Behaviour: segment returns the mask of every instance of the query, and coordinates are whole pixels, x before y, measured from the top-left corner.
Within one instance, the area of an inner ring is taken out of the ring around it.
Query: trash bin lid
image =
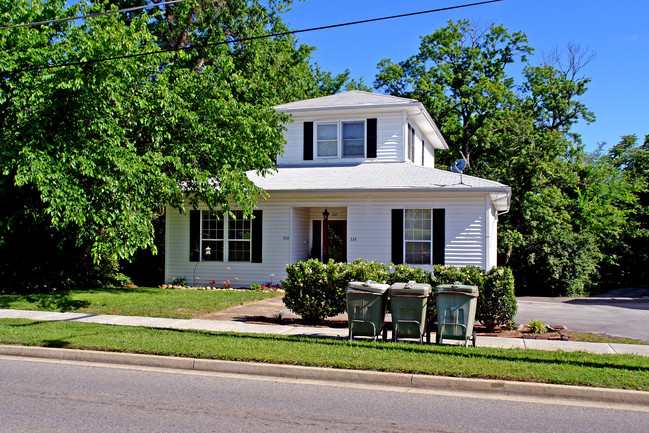
[[[431,284],[421,283],[411,283],[413,282],[406,283],[400,282],[393,284],[390,288],[390,295],[398,295],[429,296],[432,290]]]
[[[450,284],[440,285],[436,286],[436,294],[443,293],[453,292],[458,293],[462,293],[466,294],[470,296],[478,296],[479,292],[477,286],[468,285],[464,285],[457,283]]]
[[[347,291],[363,291],[381,294],[385,293],[389,288],[390,286],[387,284],[378,283],[373,281],[369,281],[365,282],[349,282],[348,284]]]

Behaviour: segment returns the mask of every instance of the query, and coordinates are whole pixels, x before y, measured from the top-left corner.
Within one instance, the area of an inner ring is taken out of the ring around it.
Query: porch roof
[[[431,192],[480,193],[489,194],[498,211],[508,211],[512,189],[509,186],[493,181],[429,167],[418,166],[408,162],[373,162],[348,165],[313,165],[279,166],[276,172],[263,177],[252,171],[247,172],[248,177],[258,186],[269,192],[294,192],[298,193],[337,192]]]

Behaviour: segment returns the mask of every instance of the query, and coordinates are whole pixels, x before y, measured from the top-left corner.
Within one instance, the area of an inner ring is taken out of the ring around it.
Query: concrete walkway
[[[63,321],[100,324],[188,330],[199,330],[223,332],[252,333],[316,337],[339,338],[345,338],[349,335],[347,328],[316,327],[250,323],[234,320],[192,319],[173,319],[132,316],[100,315],[80,313],[35,311],[0,309],[0,318],[19,318],[40,321]],[[604,354],[622,353],[649,356],[649,345],[637,345],[610,343],[596,343],[550,340],[540,340],[478,336],[476,346],[483,347],[514,348],[546,350],[579,351]]]

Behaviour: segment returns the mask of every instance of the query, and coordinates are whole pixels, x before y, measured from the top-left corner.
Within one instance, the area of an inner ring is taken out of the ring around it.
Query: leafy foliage
[[[517,307],[517,303],[514,288],[514,277],[510,268],[506,267],[494,267],[484,275],[484,283],[480,288],[481,292],[478,298],[477,306],[476,317],[489,331],[500,325],[506,326],[510,326],[514,324]]]
[[[285,291],[284,304],[295,313],[300,315],[306,320],[312,322],[321,322],[324,318],[334,316],[344,311],[345,305],[345,291],[347,283],[343,281],[342,276],[345,264],[341,263],[336,263],[331,260],[325,264],[316,259],[311,259],[305,262],[297,262],[286,267],[287,279],[281,284]]]
[[[466,21],[451,22],[447,26],[423,37],[418,53],[396,64],[387,58],[380,63],[375,86],[394,95],[412,97],[421,100],[440,127],[450,149],[446,154],[440,152],[435,161],[444,165],[463,155],[469,162],[468,172],[512,186],[511,210],[499,221],[499,264],[512,266],[520,293],[547,295],[571,295],[587,293],[598,279],[603,268],[609,276],[620,265],[626,238],[632,243],[642,238],[633,221],[640,208],[642,186],[620,168],[643,152],[630,151],[629,143],[616,148],[615,155],[586,154],[571,127],[579,121],[593,122],[596,116],[579,99],[586,93],[590,80],[579,73],[593,55],[574,45],[568,45],[567,61],[558,53],[551,54],[541,65],[528,65],[526,57],[532,50],[524,33],[510,33],[501,26],[493,25],[481,28]],[[510,75],[508,69],[519,60],[521,74],[517,77]],[[639,166],[634,160],[629,167]]]
[[[287,30],[279,15],[291,2],[219,1],[195,0],[159,7],[153,1],[113,0],[109,2],[80,2],[67,7],[64,0],[48,1],[0,0],[0,23],[13,24],[101,12],[108,8],[147,4],[155,7],[129,13],[92,17],[77,25],[69,21],[40,26],[11,28],[0,33],[0,135],[2,141],[0,191],[3,203],[11,203],[0,214],[0,260],[7,264],[0,273],[1,285],[57,285],[94,284],[98,277],[116,272],[119,260],[129,260],[141,249],[157,250],[155,226],[166,210],[182,212],[199,202],[228,211],[232,204],[250,214],[256,202],[266,194],[247,179],[246,170],[269,173],[283,148],[283,125],[290,120],[271,106],[319,94],[322,83],[317,71],[309,62],[312,48],[298,44],[291,36],[258,38]],[[348,77],[338,80],[342,86]]]
[[[357,260],[351,263],[337,263],[332,260],[325,264],[316,259],[311,259],[305,262],[297,262],[286,267],[287,278],[282,285],[285,291],[284,304],[307,321],[318,322],[346,311],[346,286],[352,281],[373,281],[390,285],[400,282],[414,281],[429,284],[433,287],[444,284],[459,283],[478,286],[479,294],[476,317],[486,326],[492,328],[498,325],[508,326],[513,323],[517,309],[514,291],[514,279],[510,269],[498,267],[486,272],[480,268],[472,266],[463,267],[435,266],[433,272],[413,266],[405,265],[387,265],[371,261]],[[429,303],[428,317],[431,322],[436,319],[436,307],[434,301]]]

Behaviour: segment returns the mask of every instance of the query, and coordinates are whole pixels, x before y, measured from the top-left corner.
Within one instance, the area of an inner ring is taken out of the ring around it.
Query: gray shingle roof
[[[308,165],[278,167],[277,172],[262,178],[254,172],[247,172],[248,176],[254,183],[270,193],[275,192],[388,192],[421,191],[439,192],[443,191],[454,192],[474,192],[491,194],[494,201],[500,201],[499,210],[508,210],[511,188],[501,183],[462,174],[462,183],[460,183],[460,174],[429,167],[424,167],[405,162],[389,162],[385,163],[373,162],[351,165],[328,166]]]
[[[412,99],[398,97],[362,91],[355,90],[342,93],[316,98],[298,101],[275,106],[276,110],[285,111],[324,108],[335,108],[354,107],[368,105],[378,106],[385,105],[407,104],[419,105],[419,101]]]

